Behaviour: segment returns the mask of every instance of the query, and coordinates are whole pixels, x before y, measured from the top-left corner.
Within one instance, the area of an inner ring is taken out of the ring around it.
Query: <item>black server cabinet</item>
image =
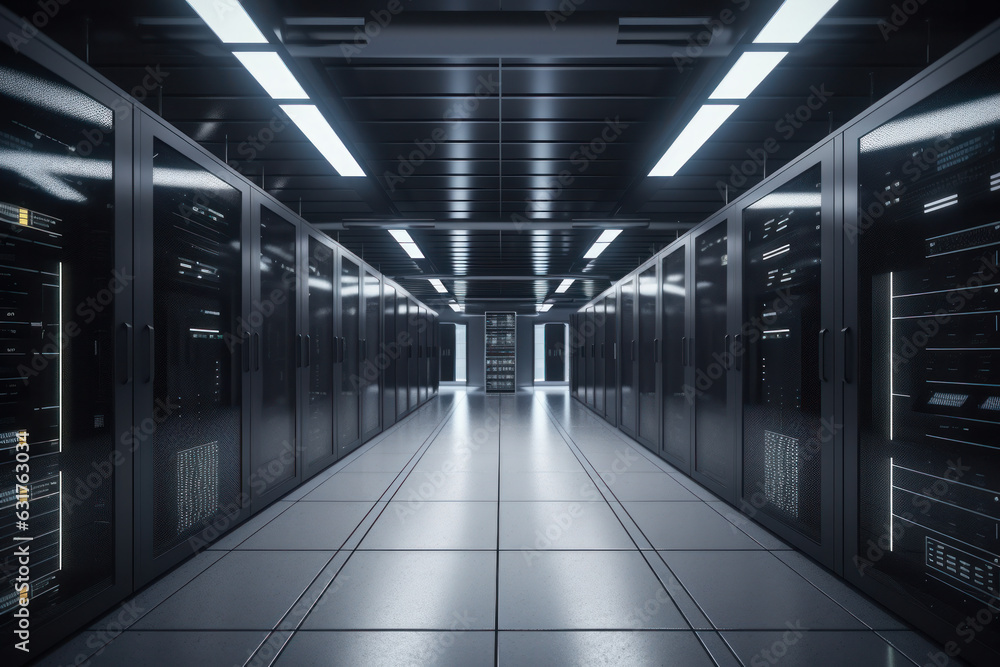
[[[544,381],[549,382],[566,382],[565,361],[565,341],[566,325],[559,323],[546,323],[544,327],[545,366],[544,371]]]
[[[485,386],[487,393],[516,393],[516,323],[517,315],[513,312],[486,312],[485,317]]]
[[[635,384],[637,400],[637,441],[658,454],[659,450],[660,407],[658,396],[658,379],[657,375],[660,359],[660,351],[658,335],[659,324],[657,314],[658,292],[657,268],[658,262],[653,262],[650,266],[640,269],[637,275],[637,288],[638,294],[636,310],[637,318],[636,334],[637,364],[635,372]]]
[[[410,358],[412,354],[412,339],[409,326],[408,305],[409,301],[406,295],[397,290],[396,299],[396,323],[397,337],[399,341],[399,355],[397,365],[396,385],[397,399],[396,403],[397,421],[407,414],[410,410],[409,397],[409,374]]]
[[[432,393],[435,397],[439,392],[441,369],[441,343],[440,338],[441,334],[439,318],[435,314],[432,320],[433,324],[432,329],[434,337],[434,343],[433,347],[434,353],[434,359],[432,365]]]
[[[428,400],[429,374],[429,334],[428,313],[426,308],[420,306],[419,310],[418,331],[419,335],[418,346],[418,360],[419,358],[418,370],[419,404],[423,404]]]
[[[571,395],[579,401],[580,395],[580,380],[579,365],[581,344],[579,340],[579,313],[570,314],[569,323],[569,327],[570,347],[569,351],[570,357],[570,381]]]
[[[586,357],[585,372],[585,403],[593,410],[595,403],[595,319],[594,309],[592,306],[585,309],[584,334],[585,356]]]
[[[660,456],[686,474],[691,475],[694,394],[691,382],[691,338],[689,324],[692,305],[690,296],[689,263],[690,242],[682,241],[663,257],[660,264],[661,370],[661,398],[662,428]]]
[[[360,356],[362,316],[361,307],[362,269],[360,263],[342,251],[338,255],[339,265],[337,293],[339,338],[338,363],[336,367],[337,407],[337,442],[338,458],[342,458],[361,444],[360,414]]]
[[[261,366],[260,324],[266,318],[262,304],[250,304],[250,188],[228,169],[151,116],[138,115],[137,156],[136,278],[144,293],[135,300],[135,422],[143,429],[135,453],[135,582],[140,587],[248,515],[250,503],[249,409],[251,377]]]
[[[742,502],[753,510],[755,519],[832,569],[842,551],[834,506],[837,465],[832,353],[834,321],[834,153],[832,141],[800,159],[796,164],[750,195],[742,209],[742,327],[734,343],[734,366],[742,378],[741,408]]]
[[[692,390],[695,397],[695,438],[692,477],[732,504],[736,500],[737,460],[733,410],[734,400],[730,374],[733,364],[734,331],[739,329],[730,322],[730,262],[733,231],[728,217],[722,217],[695,234],[692,240],[694,253],[693,272],[695,306],[693,355],[695,374]]]
[[[300,460],[303,480],[331,465],[337,458],[334,372],[338,350],[335,325],[334,302],[336,258],[335,248],[326,235],[308,229],[303,238],[306,261],[302,271],[301,299],[306,340],[305,373],[303,388]]]
[[[126,595],[132,585],[132,452],[142,434],[132,432],[133,342],[132,149],[130,103],[36,39],[14,52],[0,45],[0,124],[3,134],[0,162],[0,293],[2,390],[0,394],[0,563],[0,629],[3,635],[0,663],[19,666]],[[20,34],[21,28],[0,15],[0,35]],[[15,614],[28,613],[28,637]],[[26,581],[18,580],[21,564],[30,569]]]
[[[361,403],[361,438],[363,443],[381,431],[381,410],[379,357],[381,350],[381,280],[377,274],[366,268],[363,271],[363,337],[360,342],[360,357],[362,366],[358,381]]]
[[[995,25],[845,133],[845,218],[844,233],[846,318],[841,337],[845,411],[849,418],[847,430],[845,577],[936,637],[944,645],[933,664],[945,664],[954,655],[979,665],[1000,665],[1000,394],[1000,221],[1000,118],[996,115],[1000,93],[1000,31]]]
[[[638,361],[636,347],[636,283],[635,276],[631,276],[620,283],[620,359],[619,372],[620,410],[620,427],[624,432],[633,437],[637,435],[637,424],[638,400],[636,389],[636,381]]]
[[[250,479],[251,511],[255,512],[292,489],[301,479],[301,470],[298,464],[299,409],[302,368],[306,357],[305,336],[300,330],[300,245],[299,226],[291,213],[254,191],[251,200],[252,256],[258,258],[251,266],[251,311],[245,329],[252,337],[250,444]]]
[[[605,403],[605,418],[609,423],[617,425],[618,405],[618,361],[620,353],[620,346],[618,342],[618,332],[617,299],[616,292],[613,290],[604,300],[604,315],[605,319],[604,328],[604,360],[605,368],[604,373],[605,385],[604,389]]]
[[[396,386],[398,371],[397,367],[401,348],[396,327],[396,288],[386,282],[383,286],[383,302],[382,309],[383,339],[379,366],[381,370],[382,384],[382,425],[385,430],[397,422],[397,391]]]
[[[408,299],[408,329],[410,337],[408,367],[408,383],[409,409],[414,411],[419,405],[419,368],[420,322],[418,306],[413,299]]]
[[[606,411],[605,404],[606,393],[604,389],[605,363],[605,337],[604,328],[607,324],[607,316],[604,311],[604,301],[598,301],[594,308],[594,410],[603,417]]]
[[[440,375],[441,381],[451,382],[455,381],[456,373],[456,333],[457,329],[456,325],[449,323],[444,323],[440,325]]]

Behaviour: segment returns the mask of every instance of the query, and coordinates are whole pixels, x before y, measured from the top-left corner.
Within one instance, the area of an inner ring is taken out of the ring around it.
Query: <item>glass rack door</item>
[[[308,237],[307,258],[307,281],[305,299],[307,343],[307,396],[303,419],[304,423],[302,449],[303,476],[307,477],[323,468],[335,458],[335,412],[333,376],[336,357],[334,329],[334,308],[335,254],[332,246],[310,233]]]
[[[661,285],[662,387],[662,408],[663,414],[661,454],[668,461],[686,473],[690,474],[691,456],[691,415],[692,403],[687,376],[690,352],[690,338],[688,334],[688,293],[687,260],[688,243],[684,242],[662,258],[660,281]]]
[[[361,267],[345,255],[341,255],[338,290],[340,335],[339,342],[339,372],[337,405],[338,413],[338,458],[342,457],[360,445],[360,359],[361,295]]]

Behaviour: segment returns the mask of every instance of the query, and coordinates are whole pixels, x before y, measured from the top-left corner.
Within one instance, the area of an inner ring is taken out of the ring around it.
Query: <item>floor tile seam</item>
[[[909,655],[910,654],[897,647],[885,636],[882,633],[891,631],[883,630],[872,630],[876,635],[895,650],[917,667],[925,667],[925,663],[919,662]],[[922,632],[912,629],[901,631],[897,630],[893,632],[912,632],[922,638],[924,638],[933,645],[937,647],[937,643],[933,640],[925,637],[925,636]],[[961,654],[957,657],[961,658]]]
[[[687,596],[698,609],[709,623],[715,628],[715,624],[702,606],[687,587],[669,566],[660,554],[653,549],[669,574],[678,584]],[[608,491],[613,497],[639,533],[648,544],[653,545],[646,534],[628,511],[624,504],[619,500],[612,490],[608,486]],[[671,598],[669,589],[662,581],[659,574],[646,557],[647,550],[643,550],[636,545],[637,549],[643,558],[653,575]],[[549,408],[545,401],[539,398],[539,401],[549,416],[559,429],[562,425]],[[579,451],[579,446],[575,442],[569,433],[563,429],[564,433],[563,436],[568,443],[572,443],[571,447]],[[675,606],[682,617],[689,626],[694,629],[693,625],[679,605],[675,602]],[[634,543],[635,541],[631,534],[624,526],[624,522],[618,517],[616,512],[616,516]],[[592,468],[593,464],[587,459],[585,454],[580,450],[579,455],[583,457]]]
[[[281,617],[261,643],[248,658],[244,667],[250,667],[261,647],[265,645],[270,638],[280,632],[285,632],[289,633],[272,657],[267,666],[274,665],[292,638],[315,607],[318,602],[327,592],[357,550],[357,548],[388,506],[387,502],[358,541],[356,546],[352,548],[331,578],[317,595],[305,612],[295,623],[295,627],[290,630],[279,630],[287,615],[319,579],[325,569],[333,563],[344,547],[368,518],[373,510],[377,508],[385,492],[366,514],[342,543],[341,547],[298,596],[293,604]],[[457,398],[448,409],[446,415],[425,439],[421,446],[414,454],[415,461],[412,457],[403,468],[387,489],[392,487],[398,478],[409,467],[412,472],[412,467],[430,444],[453,417],[458,406],[467,396],[463,393],[461,397]],[[405,476],[400,485],[405,482]]]
[[[702,635],[705,634],[713,634],[719,637],[720,641],[724,641],[718,631],[714,630],[703,630],[701,631],[693,631],[696,637],[711,661],[718,667],[723,667],[712,652]],[[729,650],[731,655],[739,664],[743,665],[742,661],[732,651],[726,643],[724,643],[725,648]]]

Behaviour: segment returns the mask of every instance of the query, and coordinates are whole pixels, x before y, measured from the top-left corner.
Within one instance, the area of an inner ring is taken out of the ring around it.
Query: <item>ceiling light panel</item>
[[[222,42],[229,44],[236,43],[244,43],[265,44],[269,42],[237,0],[186,0],[189,4]]]
[[[293,105],[285,104],[280,107],[293,121],[341,176],[348,177],[365,177],[364,172],[315,105]]]
[[[799,43],[805,36],[829,11],[836,4],[838,0],[786,0],[755,39],[753,43]]]
[[[679,170],[737,109],[739,105],[703,105],[666,152],[650,173],[649,176],[674,176]]]
[[[558,288],[556,289],[556,293],[561,294],[567,292],[576,280],[571,279],[567,279],[562,281]]]
[[[276,52],[235,52],[234,54],[251,74],[272,98],[277,100],[288,99],[304,100],[310,98]]]
[[[740,57],[726,76],[708,99],[746,99],[786,56],[788,52],[747,52]]]

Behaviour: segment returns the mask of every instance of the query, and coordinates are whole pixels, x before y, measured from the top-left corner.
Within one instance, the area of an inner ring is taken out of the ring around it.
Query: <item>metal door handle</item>
[[[681,363],[682,367],[688,367],[688,351],[687,338],[682,336],[681,341]]]
[[[821,383],[827,381],[826,368],[826,337],[829,332],[829,329],[824,328],[819,332],[818,339],[818,376]]]
[[[148,361],[149,365],[146,380],[147,383],[153,383],[155,380],[155,330],[153,326],[147,324],[144,329],[148,338]]]
[[[303,367],[303,360],[304,356],[303,349],[303,336],[300,334],[297,335],[296,354],[296,367],[299,368]]]
[[[305,350],[305,366],[307,367],[311,366],[311,335],[306,335],[305,339],[306,343]]]

